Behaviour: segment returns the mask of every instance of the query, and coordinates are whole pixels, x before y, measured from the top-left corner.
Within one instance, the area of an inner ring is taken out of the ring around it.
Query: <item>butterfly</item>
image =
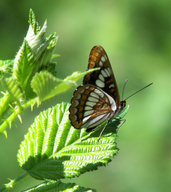
[[[98,45],[93,47],[90,53],[89,60],[88,68],[87,70],[95,68],[99,68],[100,69],[89,73],[85,75],[83,81],[83,85],[79,86],[74,92],[71,101],[71,105],[69,109],[70,115],[69,113],[69,118],[72,126],[77,129],[83,128],[87,128],[86,131],[91,131],[96,128],[100,126],[104,121],[108,121],[101,132],[99,137],[101,136],[108,123],[113,119],[115,119],[124,108],[126,105],[126,101],[120,101],[119,91],[117,85],[110,63],[107,55],[105,51],[101,46]],[[125,121],[125,119],[122,119],[124,123]]]

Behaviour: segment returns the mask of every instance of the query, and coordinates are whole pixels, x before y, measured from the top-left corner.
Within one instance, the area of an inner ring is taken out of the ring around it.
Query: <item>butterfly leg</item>
[[[104,131],[108,124],[108,121],[103,128],[99,135],[98,141],[99,141]]]
[[[117,133],[119,129],[126,121],[126,119],[116,119],[123,122],[121,123],[120,123],[116,130],[116,134]]]
[[[126,122],[126,119],[115,119],[123,122],[117,127],[116,132],[117,133],[119,128]],[[103,128],[99,135],[98,141],[99,141],[102,135],[108,124],[108,121],[105,126]]]

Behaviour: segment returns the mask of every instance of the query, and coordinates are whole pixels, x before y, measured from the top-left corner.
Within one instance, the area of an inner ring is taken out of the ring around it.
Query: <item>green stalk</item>
[[[24,173],[24,174],[20,176],[13,180],[10,180],[10,182],[6,184],[4,184],[4,185],[1,189],[0,187],[0,192],[4,191],[8,189],[8,190],[14,187],[14,185],[21,181],[23,179],[27,177],[28,175],[28,173]]]
[[[22,111],[27,108],[35,104],[37,100],[37,98],[33,99],[29,101],[25,104],[20,107],[19,107],[16,109],[14,111],[8,118],[9,119],[7,119],[1,124],[0,129],[0,134],[1,134],[5,131],[7,127],[11,125],[11,124],[19,114],[21,114]]]

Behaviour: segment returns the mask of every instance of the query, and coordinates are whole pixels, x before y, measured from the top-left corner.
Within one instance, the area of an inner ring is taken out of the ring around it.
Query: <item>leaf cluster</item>
[[[7,136],[6,128],[11,126],[12,122],[18,117],[21,121],[21,113],[27,108],[31,106],[32,107],[36,104],[39,106],[42,102],[68,90],[75,86],[77,80],[84,76],[87,72],[82,73],[76,72],[69,76],[64,79],[60,79],[56,77],[56,62],[53,62],[53,59],[58,56],[53,54],[57,41],[57,37],[55,33],[52,33],[49,37],[45,37],[47,26],[46,20],[42,28],[41,28],[35,20],[35,16],[32,10],[30,10],[29,17],[29,28],[25,38],[16,56],[13,60],[0,60],[0,78],[1,90],[2,94],[0,100],[0,133],[3,133]]]

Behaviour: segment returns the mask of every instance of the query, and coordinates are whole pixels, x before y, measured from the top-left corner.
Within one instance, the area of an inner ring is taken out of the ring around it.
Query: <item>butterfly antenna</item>
[[[128,79],[126,79],[123,87],[122,94],[122,102],[123,100],[124,92],[126,84],[128,81]]]
[[[146,86],[137,91],[129,96],[124,100],[126,100],[139,92],[153,84],[154,83],[151,83]]]

